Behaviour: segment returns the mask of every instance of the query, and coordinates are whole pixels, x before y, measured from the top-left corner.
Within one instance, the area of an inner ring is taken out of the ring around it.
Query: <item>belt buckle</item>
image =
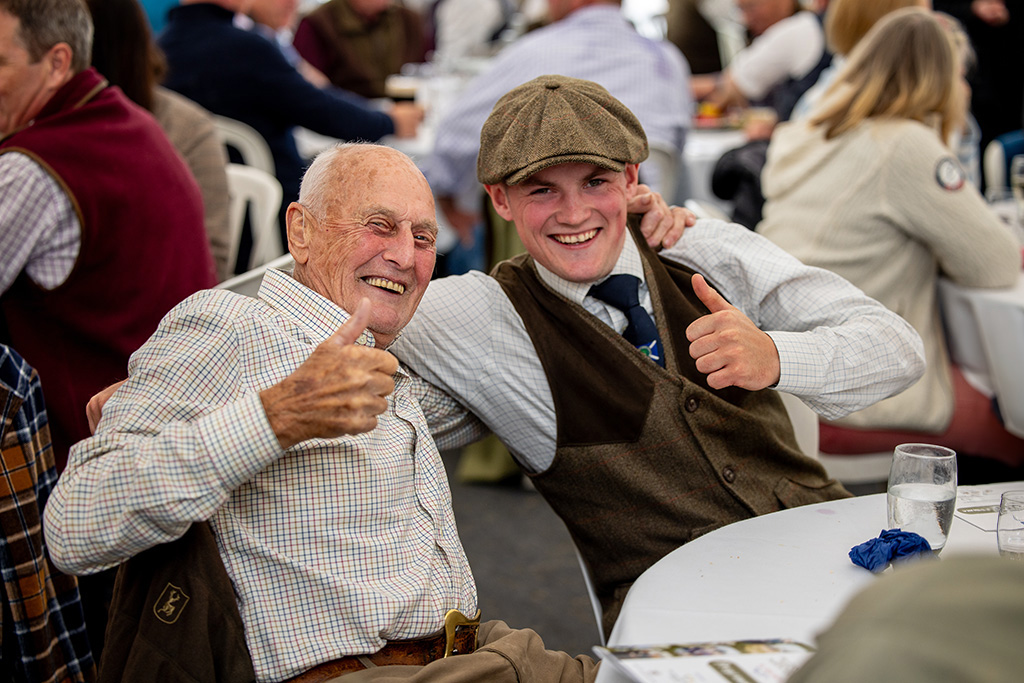
[[[454,654],[461,654],[455,650],[455,638],[457,633],[460,628],[479,625],[481,612],[478,609],[472,620],[457,610],[453,609],[447,612],[444,619],[445,642],[444,659]],[[474,651],[476,643],[476,636],[474,632]]]

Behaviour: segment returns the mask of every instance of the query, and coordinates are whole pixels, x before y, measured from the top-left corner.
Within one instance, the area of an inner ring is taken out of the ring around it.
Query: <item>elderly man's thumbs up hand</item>
[[[780,378],[780,360],[773,339],[756,326],[747,316],[730,304],[697,273],[692,278],[692,285],[695,293],[711,312],[691,323],[685,332],[690,343],[690,356],[696,360],[696,368],[707,376],[708,385],[715,389],[734,386],[750,390],[758,390],[774,385]]]
[[[329,438],[366,432],[377,427],[377,416],[387,409],[386,397],[394,390],[393,374],[398,370],[398,360],[386,351],[354,344],[369,323],[371,307],[368,299],[363,299],[348,321],[316,349],[304,363],[282,382],[261,392],[260,396],[269,422],[283,449],[310,438]]]

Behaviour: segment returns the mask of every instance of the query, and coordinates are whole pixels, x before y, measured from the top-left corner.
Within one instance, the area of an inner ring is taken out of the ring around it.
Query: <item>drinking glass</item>
[[[944,547],[952,521],[955,507],[957,480],[956,453],[951,449],[936,445],[912,443],[899,445],[895,449],[888,480],[887,499],[887,513],[888,527],[919,534],[929,542],[933,551],[938,552]]]
[[[1014,490],[1003,493],[1001,498],[997,526],[997,539],[1000,555],[1018,560],[1024,560],[1024,490]]]
[[[1011,161],[1009,183],[1017,208],[1017,216],[1019,222],[1024,222],[1024,155],[1015,155]]]

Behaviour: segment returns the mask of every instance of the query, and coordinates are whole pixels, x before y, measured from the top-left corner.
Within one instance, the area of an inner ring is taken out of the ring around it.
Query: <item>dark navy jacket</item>
[[[164,84],[216,114],[244,122],[260,133],[269,144],[284,193],[283,207],[297,199],[300,181],[306,163],[297,151],[292,127],[301,126],[325,135],[346,140],[374,141],[394,131],[390,117],[365,106],[354,95],[347,98],[334,91],[321,90],[309,83],[287,61],[278,47],[260,35],[234,26],[232,12],[216,5],[203,3],[176,7],[169,12],[167,24],[157,41],[167,57],[168,71]]]

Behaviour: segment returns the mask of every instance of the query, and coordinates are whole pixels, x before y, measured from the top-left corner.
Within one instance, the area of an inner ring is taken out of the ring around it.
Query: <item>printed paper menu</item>
[[[611,666],[637,683],[783,683],[814,652],[811,646],[789,639],[771,639],[705,643],[677,644],[650,646],[633,646],[595,647],[594,652],[605,662],[605,666]]]

